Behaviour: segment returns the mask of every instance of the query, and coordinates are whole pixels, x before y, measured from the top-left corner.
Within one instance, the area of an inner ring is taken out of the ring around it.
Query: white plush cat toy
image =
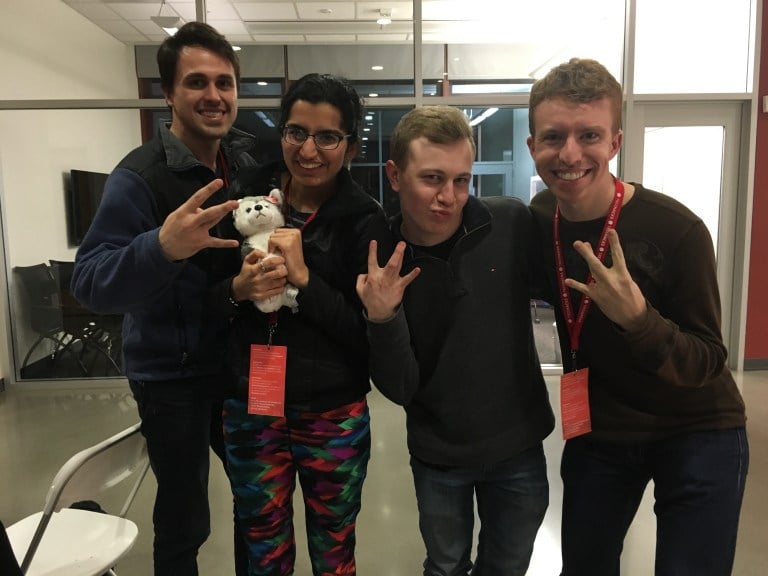
[[[255,248],[267,253],[268,247],[268,240],[273,230],[285,224],[282,208],[283,198],[279,189],[273,189],[268,196],[247,196],[239,200],[239,206],[233,212],[234,225],[244,238],[241,248],[243,257]],[[299,290],[291,284],[286,284],[285,288],[281,294],[276,296],[253,302],[261,312],[274,312],[284,305],[296,310],[298,306],[296,299]],[[262,261],[266,266],[272,253],[266,256]]]

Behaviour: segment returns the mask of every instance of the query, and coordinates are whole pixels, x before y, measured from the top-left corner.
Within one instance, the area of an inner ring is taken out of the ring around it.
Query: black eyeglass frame
[[[315,133],[310,133],[304,129],[298,126],[284,126],[281,130],[281,138],[290,145],[295,146],[303,146],[306,141],[311,137],[314,141],[317,148],[323,150],[333,150],[338,149],[342,141],[354,137],[350,134],[343,134],[332,131],[322,131]],[[324,145],[317,140],[317,136],[332,136],[338,139],[335,144],[330,146]],[[298,134],[305,136],[299,141],[298,137],[291,141],[288,137],[289,133],[295,136]]]

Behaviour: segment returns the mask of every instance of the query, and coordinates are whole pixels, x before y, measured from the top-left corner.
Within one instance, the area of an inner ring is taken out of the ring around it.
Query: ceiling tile
[[[226,34],[227,40],[234,44],[241,43],[249,43],[253,40],[250,34]]]
[[[129,23],[144,35],[160,35],[165,36],[165,34],[159,26],[150,20],[134,20]]]
[[[357,40],[362,43],[372,43],[374,44],[384,42],[388,43],[392,42],[397,43],[404,43],[408,41],[408,34],[379,34],[375,35],[367,34],[357,34]]]
[[[307,20],[351,20],[355,19],[355,2],[296,2],[297,11],[300,19]],[[330,10],[330,13],[324,13],[320,10]]]
[[[119,15],[128,20],[148,19],[153,16],[157,16],[160,12],[161,4],[155,1],[153,5],[142,3],[135,4],[122,2],[120,3],[111,3],[109,6]],[[162,6],[162,15],[167,16],[178,15],[169,5]]]
[[[234,34],[247,35],[248,32],[243,22],[239,19],[235,20],[210,20],[209,24],[222,34],[227,36]]]
[[[124,20],[106,20],[98,23],[99,26],[106,31],[112,34],[140,34],[138,30],[128,22]]]
[[[355,35],[340,35],[306,35],[307,41],[311,43],[323,44],[334,43],[354,43],[355,39]]]
[[[305,43],[305,37],[302,35],[268,35],[262,34],[258,35],[254,34],[252,36],[256,43],[279,44],[300,44]]]
[[[196,5],[192,2],[167,2],[166,4],[170,6],[174,11],[186,21],[192,21],[196,20],[197,16],[196,11]]]
[[[234,2],[233,5],[237,11],[244,20],[254,20],[258,21],[271,20],[297,20],[297,14],[293,2]]]
[[[119,15],[104,4],[93,2],[89,2],[87,3],[79,3],[70,5],[70,7],[92,21],[121,19]]]

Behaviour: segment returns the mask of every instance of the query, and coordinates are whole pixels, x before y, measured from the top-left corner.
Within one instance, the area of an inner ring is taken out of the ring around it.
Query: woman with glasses
[[[366,395],[369,390],[367,341],[362,307],[354,289],[357,275],[366,271],[369,241],[378,241],[381,262],[385,262],[392,246],[383,209],[353,181],[347,167],[357,152],[363,101],[346,80],[328,75],[309,74],[296,81],[282,98],[280,122],[282,161],[240,174],[243,195],[267,195],[273,187],[283,191],[286,227],[278,229],[270,236],[270,250],[281,255],[263,261],[264,252],[251,252],[230,284],[235,358],[230,362],[237,371],[236,393],[224,406],[225,440],[232,487],[251,556],[249,575],[293,575],[295,555],[292,497],[298,476],[306,511],[307,536],[313,574],[355,574],[355,520],[361,506],[361,492],[370,453],[370,430]],[[298,288],[298,309],[283,308],[274,313],[262,313],[249,302],[278,294],[288,282]]]

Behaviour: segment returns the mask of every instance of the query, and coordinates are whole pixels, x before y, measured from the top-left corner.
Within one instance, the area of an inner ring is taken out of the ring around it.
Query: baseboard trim
[[[768,359],[744,359],[744,371],[759,370],[768,370]]]

